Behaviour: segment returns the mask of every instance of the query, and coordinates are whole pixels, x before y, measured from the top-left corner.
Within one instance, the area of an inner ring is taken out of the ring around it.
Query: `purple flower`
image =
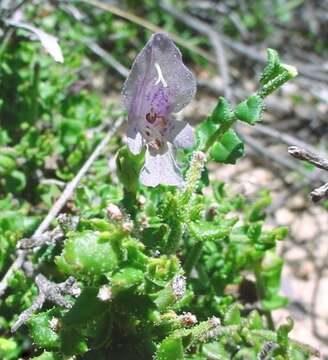
[[[194,145],[194,136],[192,127],[186,122],[176,120],[173,114],[183,109],[194,97],[196,90],[196,82],[194,76],[183,63],[181,53],[170,38],[165,33],[155,33],[135,59],[130,73],[124,85],[122,93],[124,105],[128,112],[127,144],[132,154],[139,154],[144,146],[146,146],[145,163],[140,176],[141,183],[147,186],[155,186],[162,184],[177,186],[181,186],[183,182],[178,165],[175,160],[174,154],[175,148],[186,148]]]

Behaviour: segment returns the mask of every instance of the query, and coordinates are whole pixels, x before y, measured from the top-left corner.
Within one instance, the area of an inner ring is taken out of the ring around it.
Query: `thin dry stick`
[[[85,43],[88,48],[94,53],[104,60],[107,64],[114,68],[122,77],[126,78],[129,74],[129,69],[128,69],[118,61],[109,53],[97,44],[93,42],[90,42],[86,41]]]
[[[123,123],[123,118],[119,118],[115,123],[111,129],[104,138],[95,149],[91,155],[76,175],[73,180],[68,183],[65,188],[61,195],[54,204],[50,210],[47,215],[38,227],[32,236],[33,237],[37,237],[41,235],[49,226],[59,213],[66,203],[72,196],[76,188],[81,180],[87,172],[93,163],[99,156],[102,152],[105,147],[109,142],[114,134]],[[0,298],[2,297],[8,287],[8,283],[10,279],[13,275],[16,270],[22,267],[26,256],[29,252],[26,250],[21,250],[17,252],[17,256],[18,255],[16,259],[7,271],[0,283]]]
[[[303,160],[308,162],[308,163],[312,164],[318,168],[328,171],[328,160],[315,153],[309,151],[303,148],[301,148],[296,146],[292,146],[288,148],[289,154],[299,160]],[[313,202],[317,202],[324,198],[328,198],[328,183],[327,183],[315,189],[310,193],[311,198]]]
[[[289,154],[296,158],[300,160],[304,160],[312,164],[321,169],[328,170],[328,160],[324,158],[317,154],[300,147],[296,146],[290,146],[288,149]]]
[[[36,276],[35,281],[39,291],[39,295],[35,298],[31,306],[20,314],[18,318],[12,327],[10,331],[14,332],[26,322],[27,322],[34,313],[42,308],[44,304],[47,300],[55,304],[68,309],[72,307],[73,304],[71,300],[67,300],[64,296],[66,294],[71,295],[77,297],[80,295],[81,291],[76,281],[73,277],[69,277],[65,282],[59,283],[54,283],[41,274]]]
[[[269,126],[261,124],[256,124],[252,129],[256,130],[255,131],[276,139],[288,145],[290,145],[294,144],[298,146],[306,149],[311,152],[315,152],[316,150],[314,147],[304,142],[298,138],[294,136],[277,130]]]
[[[89,4],[98,8],[112,13],[118,16],[134,23],[152,32],[163,32],[164,30],[161,27],[157,26],[150,22],[129,12],[125,11],[114,5],[95,0],[82,0],[80,1]],[[204,50],[187,42],[183,39],[176,35],[172,33],[165,31],[165,32],[169,34],[172,39],[178,44],[183,47],[188,49],[201,56],[212,63],[216,63],[216,59],[210,54]]]
[[[201,33],[209,38],[214,48],[217,60],[218,71],[222,76],[223,81],[224,85],[224,96],[228,99],[230,99],[232,95],[230,85],[230,79],[228,65],[225,53],[224,47],[222,43],[220,34],[216,31],[210,26],[196,18],[181,12],[177,9],[170,5],[169,1],[163,1],[163,0],[159,2],[161,8],[169,13],[176,18],[192,28],[197,31]]]
[[[266,64],[267,60],[265,55],[261,53],[259,49],[238,42],[224,35],[220,35],[220,41],[225,45],[232,50],[241,54],[249,58],[254,61]],[[204,29],[201,21],[185,12],[182,12],[172,6],[173,7],[167,7],[164,9],[171,13],[170,14],[178,19],[182,22],[200,32],[204,34]],[[312,71],[308,69],[308,64],[297,64],[297,68],[299,71],[300,75],[313,79],[320,82],[328,82],[328,78],[325,71],[321,73]],[[208,26],[209,25],[203,24],[209,27],[211,31],[216,32],[215,30]],[[161,6],[163,7],[163,2],[161,2]],[[323,66],[320,67],[323,69]]]

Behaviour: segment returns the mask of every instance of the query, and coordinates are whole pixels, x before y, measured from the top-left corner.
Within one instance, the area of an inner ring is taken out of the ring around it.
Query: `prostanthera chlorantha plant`
[[[126,145],[118,149],[116,157],[117,185],[111,185],[105,199],[100,190],[102,184],[78,191],[74,199],[76,208],[74,216],[67,214],[59,218],[57,227],[61,240],[54,245],[43,246],[32,255],[32,261],[42,258],[46,265],[30,284],[19,271],[10,283],[11,289],[24,288],[25,292],[20,314],[14,314],[11,321],[17,342],[26,332],[33,343],[36,359],[144,359],[169,360],[192,359],[309,359],[316,351],[289,336],[294,323],[290,318],[278,326],[273,322],[272,311],[286,305],[288,300],[279,293],[283,261],[276,253],[276,242],[284,239],[288,230],[284,228],[264,229],[265,209],[270,203],[269,191],[262,191],[252,201],[239,194],[233,194],[223,182],[209,179],[207,163],[234,164],[244,155],[244,144],[234,129],[234,124],[240,121],[256,126],[262,115],[265,97],[297,75],[296,69],[281,63],[277,53],[269,48],[267,64],[260,77],[258,91],[233,107],[226,98],[220,97],[214,110],[195,129],[186,121],[176,119],[176,114],[192,101],[196,91],[195,75],[184,65],[180,51],[167,34],[155,33],[135,59],[122,91],[123,104],[127,112]],[[0,347],[9,360],[10,340],[2,338]],[[97,207],[88,205],[95,196],[100,198]],[[35,305],[39,295],[46,294],[44,299]],[[34,306],[31,316],[24,316]]]

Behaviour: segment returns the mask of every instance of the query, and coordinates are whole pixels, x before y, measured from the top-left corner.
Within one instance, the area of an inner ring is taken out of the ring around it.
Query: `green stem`
[[[205,154],[210,149],[213,144],[221,140],[223,136],[231,127],[235,122],[237,119],[236,117],[232,117],[230,120],[225,123],[221,124],[219,128],[210,136],[202,150]]]
[[[199,241],[195,243],[191,250],[188,254],[186,258],[184,266],[185,274],[188,278],[190,275],[192,270],[197,264],[200,258],[202,251],[203,246],[203,242]]]
[[[12,36],[14,32],[14,30],[13,29],[9,29],[6,33],[0,46],[0,60],[2,61],[3,56],[7,49],[7,47],[9,44]]]
[[[30,110],[31,118],[31,122],[32,124],[36,122],[38,120],[39,106],[38,102],[39,90],[40,71],[40,67],[39,63],[35,63],[34,68],[33,79],[31,95],[31,112]]]
[[[131,192],[127,191],[124,187],[124,191],[122,203],[124,207],[130,215],[132,220],[135,220],[138,208],[137,203],[137,196],[135,192]]]
[[[262,281],[261,270],[261,263],[256,261],[255,265],[255,269],[254,271],[256,279],[256,288],[258,297],[260,301],[265,298],[265,287]],[[275,327],[271,312],[272,311],[267,310],[263,310],[263,312],[267,320],[268,326],[270,330],[275,331]]]

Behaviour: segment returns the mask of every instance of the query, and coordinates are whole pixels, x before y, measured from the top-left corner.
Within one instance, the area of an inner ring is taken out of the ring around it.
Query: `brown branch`
[[[79,296],[81,291],[73,277],[69,277],[65,282],[57,284],[52,282],[47,279],[42,274],[38,274],[35,279],[36,284],[39,290],[39,295],[35,299],[30,307],[21,313],[11,329],[12,332],[15,332],[22,325],[29,320],[34,313],[42,308],[44,304],[47,300],[59,306],[66,308],[71,308],[73,304],[71,300],[67,300],[64,296],[65,294],[75,296]]]
[[[328,171],[328,160],[313,152],[307,150],[303,148],[295,146],[290,146],[288,149],[289,154],[299,160],[304,160],[320,169]],[[310,193],[311,198],[314,203],[318,202],[324,198],[328,198],[328,183],[327,183],[315,189]]]
[[[299,160],[303,160],[308,162],[321,169],[328,170],[328,160],[324,158],[319,155],[300,147],[296,146],[290,146],[288,149],[289,154]]]
[[[312,201],[316,203],[317,202],[318,202],[324,198],[328,198],[328,183],[326,183],[318,188],[314,189],[310,194]]]

